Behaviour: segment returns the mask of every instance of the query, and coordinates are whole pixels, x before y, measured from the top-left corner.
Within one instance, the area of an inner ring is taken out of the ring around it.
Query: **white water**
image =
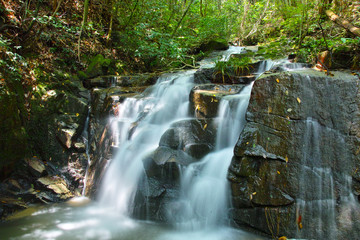
[[[148,95],[140,99],[132,98],[128,99],[121,104],[119,108],[119,114],[117,118],[113,119],[115,132],[118,138],[116,142],[119,148],[107,172],[101,189],[99,202],[104,206],[115,208],[116,211],[124,215],[131,215],[133,210],[133,202],[139,180],[143,173],[143,165],[142,161],[146,155],[150,153],[157,148],[160,139],[162,135],[169,127],[171,123],[188,117],[188,96],[190,91],[193,86],[193,71],[189,71],[167,75],[161,77]]]
[[[114,207],[119,213],[130,216],[133,212],[135,194],[138,188],[139,181],[144,172],[142,161],[145,156],[149,154],[157,148],[160,138],[173,122],[188,118],[189,93],[193,85],[193,76],[195,71],[194,70],[165,75],[159,79],[157,83],[145,93],[145,97],[139,99],[133,98],[128,99],[119,106],[117,118],[113,119],[113,130],[117,138],[116,143],[119,149],[110,166],[107,172],[101,188],[100,197],[100,203],[104,206],[109,206]],[[216,151],[228,148],[223,154],[227,156],[225,162],[220,162],[214,166],[202,163],[200,167],[205,169],[205,175],[196,178],[199,182],[210,183],[209,178],[217,178],[221,179],[221,187],[219,195],[226,199],[226,172],[231,160],[232,152],[231,148],[235,145],[236,140],[239,135],[244,123],[244,116],[249,99],[251,90],[251,86],[245,88],[243,93],[231,97],[221,104],[228,107],[221,107],[223,115],[218,118],[222,132],[227,127],[228,131],[221,135],[226,136],[228,132],[231,132],[231,138],[219,136],[221,144],[218,144]],[[236,47],[232,47],[228,50],[223,52],[223,58],[227,58],[233,53],[237,53],[241,52],[242,48]],[[221,199],[217,204],[221,210],[215,210],[215,212],[226,211],[225,199]],[[220,165],[224,170],[213,177],[211,173],[212,169],[216,170]],[[203,65],[209,66],[215,64],[211,61],[204,61]],[[204,162],[213,162],[213,156],[209,156]],[[237,105],[240,107],[230,110],[229,105]],[[237,129],[229,129],[228,125],[234,125]],[[215,214],[213,218],[218,219],[218,214]],[[136,123],[135,129],[130,127]],[[216,152],[217,157],[222,154]],[[215,222],[210,219],[205,221]],[[185,176],[184,181],[189,178]],[[235,114],[231,112],[235,110]]]
[[[85,147],[85,152],[87,159],[87,164],[83,181],[83,185],[82,196],[85,196],[85,191],[86,191],[89,169],[91,162],[89,151],[89,144],[90,140],[89,131],[89,123],[90,119],[91,107],[89,107],[85,123],[84,124],[84,129],[82,133],[83,143],[84,141]],[[90,96],[89,99],[91,99]]]
[[[189,93],[193,85],[193,70],[179,73],[166,75],[160,78],[157,84],[144,93],[143,97],[126,99],[119,107],[117,117],[111,120],[118,150],[108,168],[99,196],[99,203],[94,203],[76,208],[65,205],[54,206],[44,209],[37,210],[31,217],[12,222],[2,228],[2,238],[11,239],[97,239],[176,240],[180,239],[207,240],[253,240],[262,238],[248,233],[221,225],[227,221],[228,191],[226,176],[233,152],[233,147],[244,124],[244,116],[251,90],[251,86],[247,87],[238,95],[227,98],[221,103],[219,121],[221,131],[226,131],[230,134],[219,134],[217,147],[215,152],[208,155],[198,164],[191,165],[183,178],[183,192],[187,192],[182,200],[188,203],[188,208],[181,217],[183,222],[190,222],[191,232],[186,229],[175,229],[152,223],[133,220],[129,218],[133,212],[134,199],[139,180],[144,173],[142,159],[158,147],[160,138],[173,122],[188,118]],[[225,53],[240,52],[241,48],[232,48]],[[200,173],[195,175],[191,169],[197,169]],[[236,129],[230,128],[231,125],[237,125]],[[213,228],[204,230],[205,226]],[[229,109],[235,110],[233,114]]]
[[[182,215],[176,217],[176,223],[180,228],[189,229],[197,229],[207,227],[211,227],[225,224],[228,220],[227,212],[229,200],[229,190],[226,176],[233,154],[233,148],[245,123],[245,113],[249,102],[252,84],[245,87],[240,94],[230,96],[223,99],[220,104],[218,118],[218,127],[215,151],[207,155],[199,162],[192,164],[186,169],[182,182],[182,189],[183,197],[179,200],[183,207]]]

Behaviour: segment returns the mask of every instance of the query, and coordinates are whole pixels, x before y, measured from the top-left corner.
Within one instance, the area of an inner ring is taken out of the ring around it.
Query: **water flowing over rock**
[[[265,74],[256,81],[253,88],[247,114],[247,123],[234,149],[235,154],[229,169],[228,179],[231,183],[233,209],[231,210],[234,220],[241,225],[249,226],[274,236],[291,236],[301,238],[327,239],[356,238],[359,232],[360,209],[355,197],[359,193],[352,191],[351,186],[358,186],[358,176],[354,174],[359,166],[359,159],[357,151],[359,144],[359,79],[349,74],[336,72],[333,77],[308,69],[310,70]]]

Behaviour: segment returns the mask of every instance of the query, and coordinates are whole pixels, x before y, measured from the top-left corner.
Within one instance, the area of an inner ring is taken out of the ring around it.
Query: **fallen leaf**
[[[77,118],[79,115],[79,113],[76,113]]]
[[[258,192],[253,192],[252,195],[256,195],[257,193]]]
[[[286,156],[285,159],[286,163],[288,163],[288,156]]]
[[[279,83],[279,79],[276,79],[276,82]]]
[[[207,128],[207,124],[205,124],[203,128],[205,130]]]
[[[290,108],[286,110],[288,111],[286,112],[291,112],[293,110]]]
[[[250,142],[246,142],[247,146],[249,143]]]
[[[269,115],[272,111],[272,107],[269,106],[268,109],[268,113]]]
[[[280,175],[280,171],[276,171],[278,172],[276,173]]]
[[[300,104],[301,102],[300,98],[297,98],[298,103]]]
[[[289,94],[288,90],[286,90],[285,93],[287,96]]]
[[[300,222],[298,226],[300,230],[303,228],[302,222],[301,224]]]
[[[278,238],[278,240],[285,240],[289,239],[285,236],[281,236],[283,237]]]

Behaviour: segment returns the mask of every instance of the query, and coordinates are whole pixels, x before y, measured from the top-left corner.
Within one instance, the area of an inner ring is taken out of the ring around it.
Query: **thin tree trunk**
[[[84,5],[83,18],[80,31],[79,35],[78,44],[78,58],[80,61],[80,55],[81,51],[80,50],[81,38],[83,30],[87,21],[88,12],[89,8],[89,1],[91,0],[85,0]]]
[[[133,18],[139,2],[139,0],[137,0],[134,7],[128,20],[124,28],[125,30],[130,23],[131,23],[132,19]]]
[[[112,10],[113,10],[111,16],[110,20],[109,29],[107,37],[107,43],[109,43],[112,34],[114,17],[116,18],[118,14],[119,4],[117,1],[114,3],[113,4],[115,4],[115,8],[114,10],[113,7],[114,7],[112,4]]]
[[[350,23],[350,22],[345,19],[343,19],[330,10],[326,10],[325,12],[328,17],[334,22],[346,29],[355,35],[359,37],[360,37],[360,28],[356,27]]]
[[[175,35],[182,22],[184,18],[188,12],[191,6],[195,0],[191,0],[191,1],[188,6],[184,13],[183,14],[181,18],[173,32],[171,36],[172,37]]]
[[[35,11],[33,19],[30,24],[25,33],[24,34],[25,36],[30,32],[34,25],[36,21],[36,17],[37,18],[40,7],[40,5],[42,2],[42,0],[38,0]],[[25,11],[26,13],[27,8]]]

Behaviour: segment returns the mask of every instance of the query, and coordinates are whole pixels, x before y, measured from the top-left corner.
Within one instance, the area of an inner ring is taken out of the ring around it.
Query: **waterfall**
[[[245,124],[245,115],[251,92],[252,83],[243,89],[240,94],[232,96],[226,97],[221,101],[217,120],[219,124],[217,134],[215,151],[207,155],[200,161],[189,166],[185,172],[182,182],[182,191],[183,195],[180,201],[183,206],[183,210],[180,217],[178,216],[176,220],[177,224],[182,228],[189,229],[197,229],[205,227],[210,227],[226,223],[228,220],[227,212],[229,191],[226,176],[233,154],[233,148],[239,135]]]
[[[84,128],[81,135],[84,143],[85,145],[85,152],[87,160],[87,163],[85,171],[85,175],[83,181],[82,198],[83,196],[84,198],[87,185],[88,176],[89,172],[89,169],[91,162],[89,150],[90,149],[89,142],[90,144],[89,128],[90,120],[91,108],[89,105],[87,115],[84,125]],[[91,96],[89,93],[89,102],[91,102]]]
[[[117,111],[118,115],[110,120],[115,139],[114,143],[117,151],[108,169],[103,181],[99,196],[100,203],[104,206],[112,206],[120,213],[126,215],[131,215],[134,210],[134,200],[139,182],[144,173],[143,164],[143,159],[157,148],[160,139],[164,132],[169,128],[171,124],[186,118],[191,118],[188,114],[189,98],[190,91],[194,85],[193,80],[195,70],[191,70],[170,74],[166,74],[160,77],[155,85],[144,92],[141,96],[127,99],[120,104]],[[229,50],[222,52],[223,58],[227,58],[233,53],[239,53],[244,48],[232,47]],[[224,169],[220,179],[226,180],[226,170],[229,164],[228,162],[220,164]],[[213,66],[213,62],[209,61],[201,63],[203,67]],[[229,149],[226,154],[229,155],[226,159],[231,161],[231,149],[229,144]],[[224,115],[218,119],[221,123],[224,117]],[[244,114],[244,110],[242,106],[242,114]],[[227,195],[225,192],[219,195]],[[231,114],[228,109],[227,114]]]
[[[162,76],[155,85],[140,98],[129,98],[119,105],[117,117],[111,119],[114,132],[116,136],[115,144],[118,149],[107,172],[101,189],[99,202],[104,206],[109,206],[114,207],[120,214],[131,215],[133,211],[134,203],[134,199],[139,180],[143,173],[143,165],[142,161],[146,155],[155,150],[163,133],[166,131],[172,122],[188,117],[188,95],[193,85],[193,75],[194,71],[187,71],[174,74],[170,74]]]
[[[245,117],[247,107],[249,103],[253,82],[243,88],[239,94],[227,96],[221,100],[217,119],[218,124],[215,151],[204,157],[200,162],[194,163],[186,169],[182,182],[182,197],[179,201],[183,207],[182,212],[175,219],[176,223],[180,228],[187,229],[210,228],[216,225],[221,225],[229,222],[227,211],[229,204],[229,186],[226,178],[229,166],[233,156],[233,149],[240,134],[243,129],[246,122]],[[275,63],[271,61],[262,61],[257,72],[258,76],[271,68]]]
[[[299,223],[309,225],[308,229],[314,229],[314,233],[310,233],[303,231],[302,232],[300,227],[298,234],[302,237],[316,236],[322,239],[332,239],[336,234],[335,209],[336,201],[334,193],[334,189],[333,170],[329,167],[324,167],[322,156],[321,147],[322,132],[320,124],[315,120],[309,117],[306,121],[306,131],[304,135],[304,143],[301,173],[299,185],[300,194],[297,203],[297,219],[303,219],[305,215],[305,221],[299,221]],[[323,131],[331,131],[326,129]],[[310,182],[312,186],[308,186]]]

